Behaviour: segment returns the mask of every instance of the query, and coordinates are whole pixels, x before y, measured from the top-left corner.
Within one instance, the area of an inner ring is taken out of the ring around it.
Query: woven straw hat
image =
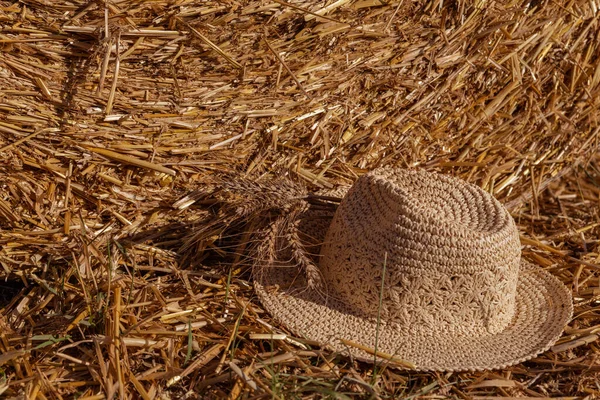
[[[336,193],[344,197],[334,213],[309,209],[304,215],[300,225],[310,251],[320,254],[316,261],[324,284],[323,288],[312,288],[295,266],[282,264],[255,266],[255,288],[264,306],[276,319],[298,335],[316,341],[361,360],[373,362],[373,349],[413,364],[417,370],[455,371],[503,368],[527,360],[548,349],[559,337],[572,314],[572,302],[569,290],[554,276],[522,259],[517,228],[508,211],[488,193],[457,178],[417,170],[379,169],[360,177],[353,186]],[[277,250],[286,253],[286,240],[278,240]]]

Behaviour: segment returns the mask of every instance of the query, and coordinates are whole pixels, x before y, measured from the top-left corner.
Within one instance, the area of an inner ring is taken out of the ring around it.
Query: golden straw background
[[[0,391],[5,398],[56,399],[301,398],[454,398],[543,397],[591,398],[599,394],[599,239],[600,173],[597,155],[600,126],[600,2],[596,0],[288,0],[128,0],[84,1],[21,0],[0,2]],[[445,374],[413,373],[358,363],[293,336],[264,313],[253,292],[244,241],[221,236],[222,228],[205,225],[202,240],[189,242],[190,227],[199,219],[210,225],[211,202],[199,195],[225,179],[243,186],[237,204],[261,200],[249,182],[270,182],[275,175],[313,190],[351,183],[358,175],[379,166],[418,167],[459,176],[491,192],[510,209],[520,228],[524,257],[555,274],[573,290],[576,315],[553,350],[505,371]],[[194,253],[182,263],[182,247]]]

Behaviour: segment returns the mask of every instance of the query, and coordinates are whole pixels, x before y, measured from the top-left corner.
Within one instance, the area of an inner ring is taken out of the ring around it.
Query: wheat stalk
[[[331,200],[308,194],[305,186],[288,178],[273,178],[262,182],[226,175],[215,178],[207,188],[190,194],[175,204],[188,204],[192,202],[206,204],[212,212],[196,221],[184,239],[180,251],[185,261],[192,262],[200,258],[207,247],[219,238],[241,238],[247,242],[231,247],[244,249],[244,255],[255,267],[255,273],[267,273],[268,268],[290,263],[305,275],[307,288],[322,290],[323,286],[321,273],[306,246],[316,247],[317,243],[312,243],[309,237],[303,237],[299,228],[310,207],[321,208],[332,205],[322,200]]]

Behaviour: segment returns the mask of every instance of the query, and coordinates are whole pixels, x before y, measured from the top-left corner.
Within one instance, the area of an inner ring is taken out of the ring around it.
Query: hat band
[[[477,273],[459,274],[451,274],[429,273],[425,276],[405,273],[395,277],[388,275],[384,281],[383,298],[379,301],[380,294],[370,293],[366,296],[358,294],[356,282],[349,283],[338,277],[333,279],[324,271],[324,278],[327,283],[329,295],[346,304],[364,318],[375,321],[379,315],[381,324],[393,324],[397,330],[409,334],[429,334],[482,335],[499,333],[509,325],[514,314],[516,292],[520,263],[516,259],[516,265],[503,269],[502,273],[483,270]]]
[[[381,310],[381,319],[396,326],[398,330],[410,333],[420,333],[466,335],[477,335],[494,334],[502,331],[509,325],[514,314],[516,289],[518,278],[518,265],[517,268],[506,269],[504,274],[494,274],[486,270],[473,274],[440,274],[430,273],[425,276],[419,276],[404,274],[395,281],[385,285]],[[377,310],[371,310],[371,315]]]

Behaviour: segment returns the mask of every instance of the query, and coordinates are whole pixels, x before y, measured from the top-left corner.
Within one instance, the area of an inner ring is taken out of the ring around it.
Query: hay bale
[[[225,363],[240,324],[248,330],[264,329],[264,322],[242,298],[252,295],[238,270],[223,278],[223,270],[195,274],[179,268],[173,231],[156,229],[153,242],[124,249],[118,239],[174,221],[182,224],[196,217],[193,210],[174,210],[169,206],[219,172],[254,178],[282,172],[316,189],[350,181],[363,172],[382,165],[420,167],[445,171],[477,183],[521,214],[526,201],[532,228],[544,221],[543,193],[555,180],[573,173],[574,166],[587,164],[598,149],[600,72],[597,4],[593,1],[436,0],[432,1],[332,0],[109,1],[105,2],[26,0],[0,3],[0,277],[20,278],[25,286],[15,300],[0,307],[0,341],[11,379],[21,380],[10,392],[44,393],[96,393],[99,384],[107,397],[118,390],[124,398],[134,392],[147,399],[189,375],[208,377],[196,390],[228,387],[232,393],[256,390],[246,378],[261,368],[243,370]],[[31,333],[47,340],[49,335],[95,341],[93,349],[49,343],[30,354],[50,349],[44,362],[22,352],[40,344],[26,339]],[[193,335],[187,344],[185,321],[179,313],[172,318],[184,325],[174,330],[161,317],[182,308],[213,330]],[[200,361],[184,371],[187,345],[203,343]],[[144,346],[163,370],[148,368],[142,355],[128,353],[128,346]],[[291,356],[298,368],[308,370],[306,359],[321,352]],[[436,378],[428,377],[410,393],[420,393]],[[289,343],[280,346],[282,364],[289,361]],[[48,376],[65,378],[57,389],[47,384]],[[531,243],[546,246],[542,230]],[[202,298],[228,302],[223,310]],[[531,252],[538,264],[549,262],[546,256]],[[357,373],[349,385],[365,389]],[[247,358],[265,350],[251,345]],[[136,342],[151,331],[153,342]],[[597,197],[592,182],[583,191]],[[208,337],[222,345],[205,347]],[[594,224],[587,215],[580,229]],[[173,359],[160,358],[167,347]],[[258,379],[259,390],[272,390]],[[405,378],[387,376],[398,385]],[[330,380],[331,369],[319,371]],[[576,282],[587,282],[579,272]]]

